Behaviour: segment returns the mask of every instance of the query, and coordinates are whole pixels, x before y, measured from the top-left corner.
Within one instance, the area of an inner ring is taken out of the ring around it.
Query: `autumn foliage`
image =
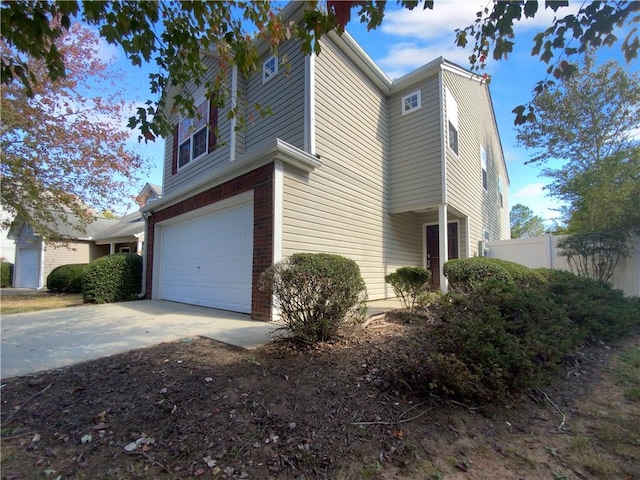
[[[102,57],[100,39],[86,27],[76,24],[56,41],[65,61],[66,77],[51,80],[44,60],[25,59],[36,80],[31,93],[15,82],[2,87],[2,158],[1,173],[3,206],[22,218],[48,240],[55,240],[58,234],[52,226],[68,217],[54,212],[71,213],[81,219],[84,225],[91,221],[90,208],[100,211],[117,209],[128,196],[131,187],[144,172],[145,161],[125,146],[131,132],[124,127],[131,107],[124,102],[118,87],[120,78]],[[1,42],[3,57],[12,52],[5,42]]]

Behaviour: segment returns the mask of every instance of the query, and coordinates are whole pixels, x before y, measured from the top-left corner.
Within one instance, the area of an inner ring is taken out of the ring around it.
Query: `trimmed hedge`
[[[12,263],[2,260],[0,268],[0,287],[4,288],[13,286],[13,270],[14,266]]]
[[[275,264],[263,272],[260,281],[260,289],[272,292],[284,326],[279,331],[301,343],[310,344],[328,340],[335,336],[340,327],[350,321],[362,319],[366,297],[366,287],[358,266],[354,261],[339,255],[308,253],[297,253],[288,258]]]
[[[448,278],[450,290],[457,292],[469,292],[488,279],[495,279],[507,285],[517,285],[523,287],[544,283],[544,276],[537,271],[516,263],[494,258],[482,257],[474,257],[466,259],[457,259],[446,262],[443,267],[444,275]]]
[[[132,253],[120,253],[99,258],[88,265],[85,270],[82,278],[83,286],[83,297],[85,302],[96,303],[107,303],[123,301],[136,300],[141,291],[142,281],[142,257]]]
[[[47,288],[51,291],[65,293],[82,293],[82,276],[88,264],[68,264],[57,267],[51,271],[47,278]]]
[[[394,272],[385,276],[385,282],[390,284],[394,290],[396,296],[400,297],[405,307],[412,312],[420,296],[428,291],[431,278],[431,271],[418,267],[401,267]]]

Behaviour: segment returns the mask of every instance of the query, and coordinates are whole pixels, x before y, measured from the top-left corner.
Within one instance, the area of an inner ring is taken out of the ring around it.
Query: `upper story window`
[[[487,153],[483,146],[482,147],[481,145],[480,150],[482,177],[482,184],[484,189],[488,191],[488,186],[487,163]]]
[[[278,72],[278,66],[277,57],[271,55],[263,64],[263,84],[275,76]]]
[[[198,116],[195,118],[184,118],[180,120],[178,128],[178,149],[177,168],[180,169],[207,152],[208,140],[208,128],[207,123],[209,119],[209,103],[205,100],[197,105]]]
[[[499,202],[500,208],[503,209],[504,207],[503,187],[503,182],[501,177],[499,177],[498,180],[498,186]]]
[[[419,90],[403,97],[402,98],[402,115],[412,112],[421,108],[421,94],[420,90]]]
[[[448,146],[457,156],[459,152],[459,141],[458,112],[458,106],[456,101],[449,89],[446,89],[446,103],[447,117],[448,139]]]

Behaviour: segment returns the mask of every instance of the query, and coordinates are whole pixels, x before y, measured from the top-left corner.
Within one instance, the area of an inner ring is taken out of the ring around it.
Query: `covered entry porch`
[[[443,268],[446,261],[459,258],[468,258],[471,254],[469,217],[458,211],[449,205],[441,204],[419,211],[399,213],[395,215],[413,215],[415,219],[415,228],[418,233],[420,251],[417,256],[420,260],[419,266],[428,269],[431,273],[431,290],[440,290],[444,292],[448,291],[447,281],[443,273]]]

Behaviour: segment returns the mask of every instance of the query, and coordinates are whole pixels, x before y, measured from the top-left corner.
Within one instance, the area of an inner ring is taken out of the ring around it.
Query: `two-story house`
[[[341,254],[358,262],[371,300],[394,296],[383,276],[402,266],[424,266],[432,270],[434,287],[447,288],[442,272],[443,260],[481,255],[481,241],[510,238],[507,191],[509,182],[488,86],[484,78],[439,58],[397,80],[391,81],[349,35],[330,34],[322,39],[320,56],[304,56],[296,40],[280,46],[279,54],[287,56],[288,66],[285,72],[278,59],[265,50],[262,71],[251,78],[241,78],[235,69],[230,73],[231,99],[223,109],[206,103],[202,87],[192,86],[203,119],[193,121],[174,114],[175,134],[166,143],[162,198],[141,210],[147,219],[146,298],[163,299],[249,313],[256,319],[271,318],[271,297],[257,288],[262,270],[295,252],[323,252]],[[249,126],[236,130],[235,119],[227,120],[227,111],[236,100]],[[271,107],[272,115],[262,117],[251,110],[255,103]],[[295,19],[305,4],[292,2],[284,12]],[[215,51],[207,55],[212,75],[217,71]],[[207,123],[218,126],[217,139]]]

